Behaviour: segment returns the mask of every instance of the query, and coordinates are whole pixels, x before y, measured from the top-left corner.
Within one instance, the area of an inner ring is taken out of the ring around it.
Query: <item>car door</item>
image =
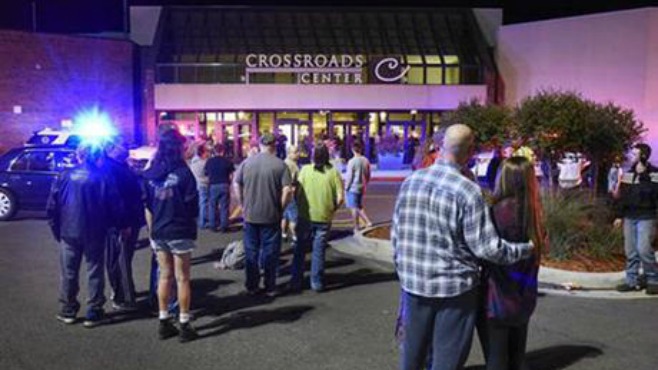
[[[10,168],[10,180],[18,198],[21,209],[41,210],[45,209],[51,186],[57,175],[55,161],[55,151],[47,149],[35,149],[33,150],[28,150],[21,156],[16,159]]]

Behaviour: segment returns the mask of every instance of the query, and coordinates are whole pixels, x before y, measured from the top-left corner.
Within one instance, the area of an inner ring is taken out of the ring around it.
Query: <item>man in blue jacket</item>
[[[63,172],[53,184],[47,209],[53,234],[60,245],[61,278],[60,295],[61,309],[56,319],[68,324],[75,323],[80,304],[77,299],[79,288],[79,272],[83,255],[86,260],[89,295],[84,323],[84,327],[93,327],[102,323],[104,319],[104,264],[105,240],[109,228],[115,225],[115,221],[120,219],[124,213],[121,202],[111,178],[106,175],[102,168],[105,158],[103,151],[99,146],[85,146],[78,149],[82,165],[71,170]]]

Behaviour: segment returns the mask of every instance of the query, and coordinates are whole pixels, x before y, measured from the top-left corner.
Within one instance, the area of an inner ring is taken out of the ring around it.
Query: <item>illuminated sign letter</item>
[[[410,68],[410,66],[407,66],[401,69],[400,73],[396,76],[388,77],[383,76],[382,73],[387,70],[389,71],[393,71],[400,67],[400,63],[401,64],[397,58],[384,58],[375,66],[374,71],[375,76],[381,81],[386,82],[392,82],[397,81],[401,79],[406,75]]]

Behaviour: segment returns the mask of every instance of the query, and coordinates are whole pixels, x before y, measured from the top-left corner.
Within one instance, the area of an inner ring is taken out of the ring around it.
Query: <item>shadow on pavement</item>
[[[191,260],[191,265],[193,266],[207,263],[212,262],[217,262],[221,259],[224,249],[213,249],[208,253],[204,255],[198,256],[193,257]]]
[[[585,345],[559,345],[529,352],[526,355],[527,368],[533,370],[559,370],[564,369],[571,365],[576,363],[584,358],[590,358],[599,356],[603,354],[602,350],[596,347]],[[464,370],[484,370],[485,366],[469,366]]]
[[[352,259],[348,258],[332,258],[326,260],[324,266],[325,270],[348,266],[352,265],[356,262]],[[292,257],[287,260],[281,260],[279,272],[278,276],[281,277],[288,275],[290,275],[292,266]],[[307,253],[306,258],[304,265],[304,271],[307,272],[311,269],[310,255],[311,254]]]
[[[273,302],[275,299],[263,295],[251,296],[243,293],[242,293],[231,296],[220,297],[212,295],[207,295],[193,298],[192,303],[193,307],[192,310],[196,317],[213,316],[218,317],[228,313],[244,309],[267,304]]]
[[[363,268],[348,273],[342,274],[329,273],[325,274],[325,279],[326,291],[338,290],[360,285],[364,285],[397,280],[397,277],[395,273],[389,273],[375,272],[372,270],[367,268]]]
[[[277,308],[269,310],[255,310],[238,312],[225,317],[220,318],[202,326],[195,327],[200,333],[200,339],[204,338],[211,337],[227,333],[234,330],[247,329],[269,324],[272,323],[290,323],[298,320],[306,313],[315,307],[308,305],[296,305]],[[216,329],[209,332],[204,332],[212,329]]]

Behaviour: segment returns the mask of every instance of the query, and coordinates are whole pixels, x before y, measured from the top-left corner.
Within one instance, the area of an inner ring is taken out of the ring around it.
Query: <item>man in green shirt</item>
[[[304,269],[305,252],[312,247],[311,276],[311,288],[318,293],[324,290],[324,258],[332,219],[336,210],[343,204],[343,186],[341,177],[337,169],[329,163],[330,158],[329,151],[326,145],[320,142],[315,145],[313,156],[313,164],[304,166],[298,176],[299,189],[297,195],[299,210],[299,219],[297,227],[298,242],[294,248],[294,254],[290,285],[290,290],[294,292],[301,292]]]

